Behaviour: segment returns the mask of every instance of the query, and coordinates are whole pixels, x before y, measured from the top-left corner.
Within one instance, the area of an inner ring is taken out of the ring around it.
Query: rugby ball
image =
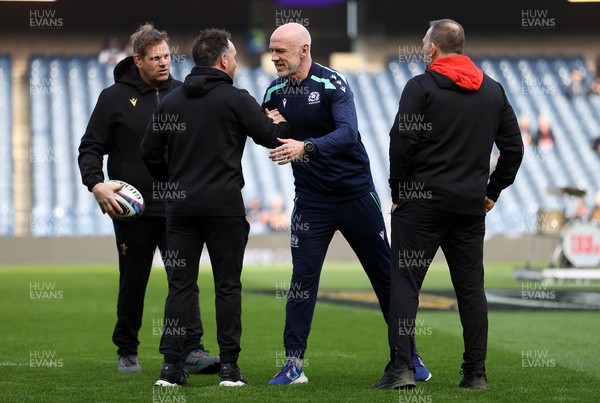
[[[115,192],[115,199],[123,211],[122,214],[117,215],[117,219],[122,220],[131,220],[136,218],[143,214],[145,207],[144,199],[140,192],[133,186],[125,182],[118,180],[109,180],[110,183],[123,184],[124,186],[119,190]]]

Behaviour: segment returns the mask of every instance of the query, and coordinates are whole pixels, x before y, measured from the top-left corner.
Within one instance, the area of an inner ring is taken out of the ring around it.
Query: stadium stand
[[[13,234],[14,216],[13,212],[12,165],[12,149],[9,145],[11,144],[12,123],[11,108],[12,103],[11,94],[12,89],[11,80],[11,61],[10,56],[0,55],[0,144],[3,144],[0,148],[0,175],[0,236],[8,236]]]
[[[46,61],[39,57],[33,57],[30,64],[30,81],[31,135],[30,161],[32,168],[32,194],[31,231],[32,236],[51,236],[55,231],[51,228],[52,218],[52,206],[54,195],[53,179],[51,165],[52,160],[50,131],[51,115],[48,102],[49,102],[48,92],[54,89],[53,85],[46,81],[49,77]]]
[[[535,132],[539,114],[548,116],[555,138],[555,146],[547,151],[527,146],[523,165],[514,186],[503,192],[495,214],[489,214],[487,221],[487,234],[535,232],[537,211],[569,210],[570,200],[548,194],[548,188],[574,186],[586,189],[585,203],[593,206],[593,196],[600,187],[600,160],[590,147],[593,138],[600,133],[600,96],[583,96],[572,99],[566,96],[571,69],[579,69],[586,81],[590,83],[592,76],[581,57],[481,57],[474,59],[484,72],[502,84],[517,114],[529,117]],[[31,232],[33,236],[108,235],[112,233],[111,221],[101,214],[92,196],[81,184],[76,162],[78,144],[100,91],[113,82],[112,73],[113,65],[99,65],[96,58],[34,56],[30,58],[33,200]],[[390,60],[387,68],[376,72],[366,71],[344,73],[354,92],[360,131],[369,155],[376,188],[386,209],[390,204],[387,178],[389,163],[388,155],[389,129],[394,119],[402,89],[409,78],[423,71],[423,65],[416,62],[403,63],[397,60]],[[243,158],[246,183],[243,193],[247,201],[258,196],[266,206],[275,195],[282,195],[290,212],[293,198],[293,179],[290,166],[277,166],[267,159],[268,150],[257,146],[249,139]],[[260,103],[264,89],[273,78],[262,69],[238,68],[235,82],[237,86],[247,89]],[[0,234],[11,234],[9,187],[0,200]],[[177,62],[172,63],[172,75],[181,81],[194,65],[190,57],[180,56]],[[5,82],[11,62],[5,57],[0,59],[0,78]],[[8,114],[6,96],[0,98],[0,114]],[[10,168],[3,164],[0,178],[9,178]],[[10,186],[10,179],[0,181],[2,187]],[[10,125],[10,119],[2,119],[0,125]]]

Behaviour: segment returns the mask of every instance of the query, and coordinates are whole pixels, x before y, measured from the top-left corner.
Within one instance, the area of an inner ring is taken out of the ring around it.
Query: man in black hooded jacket
[[[78,160],[83,183],[94,195],[103,213],[108,214],[113,220],[119,259],[119,291],[117,307],[117,322],[113,335],[113,341],[118,348],[119,361],[118,372],[141,372],[138,358],[138,333],[141,327],[145,292],[151,269],[154,253],[158,245],[169,273],[170,269],[164,254],[167,249],[166,234],[165,201],[155,197],[153,190],[158,185],[144,165],[139,150],[140,143],[153,111],[162,97],[182,84],[170,76],[170,58],[167,33],[156,30],[151,24],[144,24],[131,37],[135,55],[122,60],[114,69],[115,84],[104,90],[100,95],[80,144]],[[188,332],[190,337],[185,347],[186,372],[195,373],[213,373],[219,370],[219,358],[207,355],[200,341],[203,334],[198,301],[198,292],[196,288]],[[145,201],[144,215],[132,221],[120,221],[115,219],[121,209],[115,201],[114,192],[123,186],[104,182],[103,165],[103,156],[108,154],[108,174],[110,178],[127,182],[140,191]]]
[[[374,386],[378,388],[411,388],[415,386],[412,368],[412,348],[420,290],[430,264],[439,248],[443,250],[456,294],[464,341],[461,388],[487,388],[487,378],[485,370],[488,330],[487,303],[484,286],[483,246],[486,214],[492,210],[502,191],[514,182],[523,157],[523,142],[516,117],[501,85],[483,73],[463,52],[464,32],[463,27],[452,19],[433,21],[422,42],[428,63],[426,72],[409,80],[403,90],[394,124],[390,132],[390,185],[392,192],[392,263],[390,309],[388,327],[391,362],[383,376]],[[494,143],[501,153],[496,166],[490,176],[489,160]]]
[[[247,136],[262,146],[274,148],[279,144],[276,138],[291,137],[291,126],[275,111],[267,111],[267,117],[257,102],[248,92],[232,86],[236,65],[236,51],[228,32],[217,29],[207,29],[200,33],[193,44],[193,55],[195,66],[180,87],[174,90],[160,103],[147,130],[141,146],[142,157],[152,175],[167,182],[168,188],[173,190],[173,197],[167,201],[167,232],[170,255],[177,259],[178,270],[173,270],[169,278],[169,293],[165,306],[165,325],[159,351],[164,355],[164,365],[156,386],[180,386],[187,383],[179,361],[187,338],[185,324],[192,306],[198,275],[200,256],[205,242],[209,252],[214,276],[217,331],[221,363],[221,386],[243,386],[247,383],[237,365],[240,350],[241,324],[241,275],[243,258],[249,231],[241,190],[244,185],[241,160]]]

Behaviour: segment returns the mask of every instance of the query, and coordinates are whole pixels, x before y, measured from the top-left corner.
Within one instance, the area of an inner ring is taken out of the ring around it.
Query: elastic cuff
[[[92,192],[92,190],[98,183],[102,183],[103,181],[102,179],[98,179],[100,180],[91,181],[87,187],[90,192]]]
[[[486,196],[490,199],[496,202],[502,190],[502,189],[490,183],[489,183],[486,190]]]

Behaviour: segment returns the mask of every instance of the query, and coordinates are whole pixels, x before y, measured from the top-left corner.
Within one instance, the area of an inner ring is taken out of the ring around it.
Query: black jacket
[[[208,67],[194,67],[182,85],[162,100],[153,117],[153,123],[148,126],[141,148],[141,154],[149,170],[157,179],[164,181],[156,195],[167,200],[167,216],[245,216],[245,211],[241,190],[244,185],[241,162],[247,136],[251,137],[255,143],[271,148],[278,146],[277,137],[291,137],[291,127],[287,122],[278,125],[265,115],[258,103],[247,91],[234,87],[232,79],[225,73],[217,69]]]
[[[103,156],[108,154],[108,175],[110,179],[117,179],[129,183],[140,191],[145,201],[144,217],[165,216],[165,201],[153,199],[152,191],[157,181],[151,176],[142,160],[139,150],[140,144],[153,112],[160,100],[171,90],[181,85],[181,82],[175,80],[171,77],[160,85],[158,91],[141,80],[138,69],[133,62],[133,57],[126,57],[114,69],[115,84],[103,90],[100,95],[80,144],[78,161],[83,183],[91,191],[96,184],[104,181],[103,166]]]
[[[465,76],[460,71],[453,80],[447,76],[431,69],[409,80],[404,88],[395,122],[390,132],[390,184],[393,202],[399,204],[407,200],[420,201],[425,206],[449,212],[476,215],[485,215],[484,201],[486,196],[495,201],[502,190],[513,183],[523,155],[523,145],[517,119],[501,85],[478,70],[466,56],[459,56],[463,62],[446,61],[450,70],[464,68]],[[490,155],[494,142],[501,153],[496,168],[490,177]],[[469,81],[476,76],[480,77],[475,84]]]

